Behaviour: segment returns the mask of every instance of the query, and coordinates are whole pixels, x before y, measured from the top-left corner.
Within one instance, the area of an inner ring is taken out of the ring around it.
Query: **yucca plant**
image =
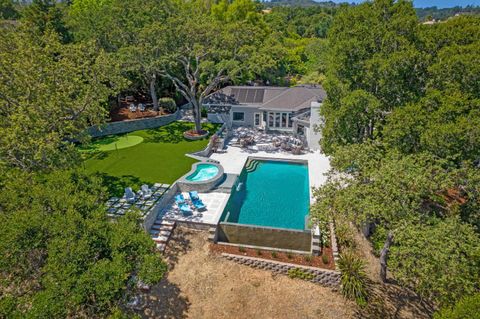
[[[365,265],[362,259],[361,259],[352,252],[347,250],[342,253],[338,262],[341,273],[341,280],[342,294],[347,298],[356,301],[360,305],[365,305],[367,301],[368,291],[368,279],[365,272]]]

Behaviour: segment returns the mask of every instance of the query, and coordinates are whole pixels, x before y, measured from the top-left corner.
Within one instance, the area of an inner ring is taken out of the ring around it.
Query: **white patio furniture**
[[[135,202],[135,195],[131,187],[127,187],[126,189],[125,187],[125,193],[124,198],[125,196],[126,201],[130,203]]]
[[[131,103],[129,107],[129,109],[131,112],[135,112],[136,111],[136,107],[134,103]]]
[[[139,103],[138,108],[141,112],[144,112],[145,110],[145,105],[143,103]]]
[[[149,187],[149,186],[145,184],[141,186],[141,190],[142,196],[144,199],[148,199],[151,198],[152,194],[152,192]]]

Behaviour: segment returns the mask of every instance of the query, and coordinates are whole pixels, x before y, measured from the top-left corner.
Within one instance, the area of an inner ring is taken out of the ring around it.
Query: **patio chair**
[[[129,110],[132,112],[136,112],[136,107],[134,103],[131,103],[129,107]]]
[[[192,202],[192,203],[196,209],[200,211],[201,210],[205,210],[206,208],[206,207],[200,198],[199,199],[198,192],[194,191],[190,192],[189,191],[190,198]]]
[[[148,185],[145,184],[141,186],[141,190],[142,196],[144,199],[148,199],[151,198],[152,194],[152,192]]]
[[[142,112],[146,111],[145,110],[145,105],[142,103],[141,102],[138,106],[138,109]]]
[[[183,214],[185,214],[192,213],[192,209],[190,207],[186,202],[184,196],[183,198],[183,194],[177,194],[175,197],[175,201],[178,207]]]
[[[135,201],[135,195],[131,187],[127,187],[126,189],[125,187],[125,195],[124,195],[127,202],[131,203]]]

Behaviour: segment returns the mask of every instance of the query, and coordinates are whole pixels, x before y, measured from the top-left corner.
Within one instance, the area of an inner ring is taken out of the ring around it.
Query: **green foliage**
[[[256,249],[256,252],[257,256],[261,256],[262,255],[262,251],[260,249]]]
[[[208,111],[206,107],[202,107],[201,110],[201,117],[203,118],[207,118],[208,114]]]
[[[313,258],[312,255],[305,255],[304,258],[305,261],[309,263],[311,262]]]
[[[160,107],[166,110],[170,113],[174,113],[176,111],[177,107],[176,103],[175,102],[172,98],[164,97],[165,98],[160,98],[158,102]]]
[[[322,255],[322,260],[323,264],[327,264],[329,263],[329,259],[328,255]]]
[[[150,285],[159,282],[167,271],[167,265],[165,261],[158,255],[145,255],[141,264],[138,274],[140,280],[145,283]]]
[[[139,269],[151,283],[158,281],[164,272],[163,263],[155,252],[154,244],[146,233],[139,227],[139,216],[132,213],[111,223],[107,218],[102,204],[105,199],[105,192],[99,180],[77,172],[56,171],[46,175],[39,175],[9,170],[2,172],[0,198],[0,221],[3,226],[0,230],[0,253],[4,256],[0,261],[0,271],[4,274],[2,278],[0,311],[20,317],[39,317],[60,318],[82,314],[87,317],[106,316],[112,312],[126,294],[131,290],[130,277]],[[161,272],[145,269],[156,260]]]
[[[239,252],[243,252],[242,253],[246,252],[246,251],[245,247],[241,246],[238,247]]]
[[[14,0],[0,0],[0,20],[4,19],[9,20],[17,19],[19,16],[18,8]]]
[[[71,141],[76,140],[85,140],[84,130],[90,125],[102,123],[107,113],[106,104],[110,95],[117,93],[126,83],[119,77],[114,63],[103,52],[84,44],[78,45],[62,45],[55,34],[49,33],[43,36],[37,36],[26,32],[21,28],[15,30],[3,29],[0,35],[0,69],[10,71],[0,78],[1,97],[0,102],[0,126],[2,133],[0,144],[0,156],[6,165],[27,170],[46,170],[58,167],[72,166],[79,159]]]
[[[347,251],[343,251],[338,262],[338,266],[341,272],[341,286],[342,294],[347,298],[355,301],[362,306],[367,303],[368,293],[368,279],[365,272],[365,265],[363,261],[351,251],[345,250]]]
[[[272,258],[277,258],[277,252],[273,251],[271,253]]]
[[[293,254],[291,252],[287,252],[287,254],[286,255],[288,259],[292,259],[293,258]]]
[[[292,268],[288,270],[288,276],[293,279],[293,278],[297,278],[305,280],[312,280],[314,277],[314,275],[305,271],[300,268]]]
[[[480,313],[480,292],[470,296],[467,296],[458,301],[453,307],[446,307],[442,309],[434,314],[434,319],[473,319],[477,318]]]
[[[480,266],[480,237],[474,231],[473,227],[460,221],[456,218],[449,218],[442,220],[434,220],[428,224],[408,224],[398,230],[395,236],[395,242],[391,249],[390,266],[395,278],[405,286],[413,287],[422,296],[443,305],[449,305],[460,299],[461,296],[471,294],[477,291],[480,280],[480,274],[478,270]]]

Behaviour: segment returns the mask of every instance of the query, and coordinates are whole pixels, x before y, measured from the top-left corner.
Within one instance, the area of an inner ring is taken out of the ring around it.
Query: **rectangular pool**
[[[306,163],[291,162],[276,160],[263,160],[249,158],[246,163],[235,185],[220,221],[240,224],[299,230],[306,230],[306,217],[309,212],[310,199],[309,188],[308,167]]]

